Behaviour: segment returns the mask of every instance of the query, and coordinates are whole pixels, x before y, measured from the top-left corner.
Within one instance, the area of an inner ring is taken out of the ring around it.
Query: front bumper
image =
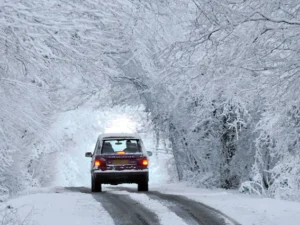
[[[148,170],[138,170],[132,171],[128,170],[114,171],[108,171],[94,170],[92,173],[93,179],[95,179],[99,182],[105,184],[113,184],[131,183],[135,183],[148,182],[149,179]]]

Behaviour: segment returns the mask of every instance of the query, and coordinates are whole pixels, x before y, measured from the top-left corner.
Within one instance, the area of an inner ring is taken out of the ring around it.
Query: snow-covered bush
[[[299,174],[300,170],[299,145],[300,135],[299,119],[300,113],[298,106],[292,105],[292,106],[281,111],[282,114],[275,114],[279,112],[268,112],[258,125],[258,129],[260,134],[256,141],[256,148],[255,161],[252,172],[252,179],[260,189],[260,193],[265,193],[271,196],[288,199],[299,200],[299,189],[300,185]]]

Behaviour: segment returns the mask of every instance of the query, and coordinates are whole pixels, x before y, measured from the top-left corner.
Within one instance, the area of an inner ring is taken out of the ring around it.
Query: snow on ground
[[[194,200],[201,202],[218,210],[224,213],[230,217],[236,220],[243,225],[300,225],[300,202],[292,202],[283,200],[267,198],[258,196],[241,194],[236,191],[228,191],[219,189],[215,190],[202,189],[190,187],[183,183],[177,183],[179,184],[159,185],[151,185],[151,190],[161,191],[160,192],[178,195],[182,195]]]
[[[0,204],[0,224],[11,225],[15,224],[32,225],[64,225],[69,224],[76,225],[80,225],[84,224],[89,225],[98,224],[100,220],[104,222],[99,224],[110,225],[115,223],[105,209],[92,196],[92,195],[68,191],[63,188],[55,188],[33,189],[25,191],[15,198]],[[191,187],[183,183],[172,184],[150,185],[150,190],[157,191],[168,194],[182,195],[193,200],[198,201],[219,210],[243,225],[299,225],[300,217],[300,203],[241,194],[235,191],[215,190],[202,189]],[[159,217],[162,224],[184,224],[186,223],[158,200],[149,198],[146,193],[132,193],[125,191],[118,191],[116,186],[112,187],[107,184],[104,188],[106,192],[112,192],[115,194],[128,195],[152,211]],[[123,185],[132,189],[136,189],[136,185]]]
[[[17,224],[28,225],[67,225],[65,224],[80,225],[85,224],[90,225],[99,224],[99,221],[105,221],[104,225],[110,225],[115,224],[107,212],[100,204],[93,199],[92,195],[70,192],[59,193],[59,191],[53,192],[54,189],[40,189],[41,193],[37,193],[18,197],[0,205],[0,224],[9,225]],[[52,194],[48,192],[52,190]],[[36,189],[33,193],[38,191]]]

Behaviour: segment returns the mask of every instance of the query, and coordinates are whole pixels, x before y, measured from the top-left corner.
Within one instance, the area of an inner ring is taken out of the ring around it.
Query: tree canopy
[[[113,1],[89,0],[53,1],[3,0],[0,4],[0,188],[1,194],[11,194],[34,182],[33,161],[38,160],[41,154],[50,154],[50,149],[36,149],[45,141],[49,128],[59,113],[77,109],[88,104],[99,110],[106,106],[124,105],[137,106],[143,104],[154,126],[158,139],[168,139],[171,143],[176,162],[179,179],[192,181],[207,187],[239,188],[244,192],[253,192],[290,199],[300,199],[299,185],[300,163],[299,147],[300,117],[299,101],[300,91],[300,3],[292,0],[229,0],[207,1],[201,0],[157,1],[119,0]]]

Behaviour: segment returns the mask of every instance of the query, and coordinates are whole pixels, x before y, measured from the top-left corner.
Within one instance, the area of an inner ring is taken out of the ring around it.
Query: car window
[[[117,154],[119,153],[128,154],[140,153],[141,152],[141,148],[139,142],[139,140],[135,139],[117,139],[115,140],[104,140],[103,142],[101,154]]]
[[[93,155],[97,154],[99,151],[98,152],[99,145],[99,141],[97,141],[95,146]]]

